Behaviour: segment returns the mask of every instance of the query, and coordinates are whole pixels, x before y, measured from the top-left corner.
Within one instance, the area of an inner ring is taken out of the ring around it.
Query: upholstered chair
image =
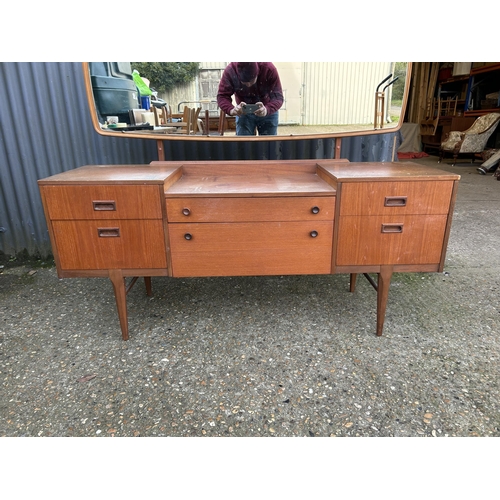
[[[481,153],[485,148],[488,140],[495,130],[500,120],[500,113],[488,113],[478,118],[469,129],[462,131],[452,131],[447,134],[441,144],[440,149],[439,162],[441,162],[447,153],[453,156],[453,164],[454,166],[459,155],[468,155],[474,161],[475,153]]]

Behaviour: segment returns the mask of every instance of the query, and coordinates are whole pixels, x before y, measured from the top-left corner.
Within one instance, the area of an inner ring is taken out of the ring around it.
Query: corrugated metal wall
[[[81,63],[0,63],[0,255],[12,256],[25,251],[31,256],[47,257],[51,252],[48,234],[37,183],[39,179],[88,164],[123,164],[146,163],[158,159],[155,141],[100,136],[93,129],[87,106]],[[165,158],[176,161],[191,160],[286,159],[317,158],[334,158],[335,139],[317,140],[253,142],[197,141],[165,141]],[[392,161],[394,144],[399,145],[400,133],[342,139],[342,156],[353,161]]]
[[[156,158],[156,147],[154,142],[138,141],[127,139],[103,138],[94,131],[91,123],[86,100],[81,63],[0,63],[0,228],[0,251],[8,255],[14,255],[25,250],[31,255],[39,254],[45,256],[51,252],[48,235],[37,184],[38,179],[87,164],[118,163],[143,163]]]

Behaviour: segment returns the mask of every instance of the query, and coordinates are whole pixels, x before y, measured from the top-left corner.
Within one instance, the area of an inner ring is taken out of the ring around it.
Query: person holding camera
[[[220,109],[228,115],[236,117],[236,135],[243,135],[269,135],[277,135],[278,121],[278,111],[283,104],[283,97],[282,88],[278,72],[274,64],[267,62],[231,62],[224,70],[218,89],[217,102]],[[232,99],[233,95],[237,106],[234,106]]]

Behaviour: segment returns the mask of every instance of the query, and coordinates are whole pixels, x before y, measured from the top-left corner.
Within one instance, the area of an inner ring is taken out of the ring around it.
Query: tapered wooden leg
[[[393,266],[381,266],[380,273],[378,274],[377,297],[377,330],[376,332],[377,336],[381,336],[382,334],[384,324],[386,308],[389,291],[390,284],[393,272]]]
[[[165,161],[165,154],[162,140],[156,140],[157,144],[158,160],[161,161]]]
[[[152,296],[152,286],[151,277],[144,277],[145,284],[146,288],[146,292],[148,296]]]
[[[119,269],[109,270],[109,277],[113,285],[118,313],[122,334],[123,340],[128,340],[128,320],[127,316],[126,293],[125,280],[122,271]]]
[[[355,291],[357,275],[356,273],[351,273],[350,276],[350,292],[354,292]]]

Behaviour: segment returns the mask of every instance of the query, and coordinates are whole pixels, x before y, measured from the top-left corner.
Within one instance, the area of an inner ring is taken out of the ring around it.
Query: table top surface
[[[332,194],[335,190],[336,182],[345,182],[413,180],[459,180],[461,176],[443,170],[407,162],[353,162],[330,160],[311,160],[269,161],[254,161],[171,162],[153,162],[148,165],[88,165],[64,172],[39,180],[39,184],[120,183],[162,184],[169,181],[167,190],[168,194],[196,194],[202,190],[207,193],[233,192],[238,193],[281,193],[306,192],[322,194]]]

